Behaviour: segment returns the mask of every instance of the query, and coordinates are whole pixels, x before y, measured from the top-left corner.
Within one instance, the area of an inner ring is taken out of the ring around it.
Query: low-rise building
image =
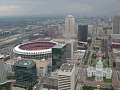
[[[95,76],[95,80],[101,82],[103,81],[103,77],[105,77],[107,79],[111,79],[112,77],[112,70],[109,68],[103,68],[103,62],[101,60],[101,58],[100,58],[96,65],[96,68],[92,67],[88,67],[87,70],[87,75],[88,77],[92,77]]]

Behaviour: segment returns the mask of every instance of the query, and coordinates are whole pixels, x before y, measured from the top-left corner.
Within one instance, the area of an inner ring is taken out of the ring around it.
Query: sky
[[[110,16],[120,12],[120,0],[0,0],[0,16],[12,16],[21,15],[19,16],[26,15],[58,15],[69,14],[85,16],[99,16],[108,15]]]

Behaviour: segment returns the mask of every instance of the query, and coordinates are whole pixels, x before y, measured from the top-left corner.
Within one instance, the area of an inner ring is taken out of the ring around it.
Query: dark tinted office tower
[[[36,63],[34,61],[30,60],[20,60],[16,62],[15,65],[15,74],[16,82],[18,86],[25,86],[23,87],[34,86],[37,82],[37,78]]]
[[[52,62],[53,70],[58,68],[62,65],[61,64],[66,62],[66,45],[64,44],[59,44],[55,46],[52,48]]]
[[[78,41],[80,41],[87,42],[88,32],[88,25],[78,25]]]

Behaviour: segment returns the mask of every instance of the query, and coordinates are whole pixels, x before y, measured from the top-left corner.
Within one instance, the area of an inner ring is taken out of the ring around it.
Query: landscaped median
[[[90,53],[90,52],[89,50],[85,60],[84,65],[86,65],[88,61]]]

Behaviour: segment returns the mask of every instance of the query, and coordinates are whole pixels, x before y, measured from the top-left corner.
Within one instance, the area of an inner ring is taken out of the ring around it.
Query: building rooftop
[[[62,64],[59,70],[62,71],[68,72],[69,70],[71,72],[74,66],[74,64],[65,63],[63,64]]]
[[[4,56],[5,55],[1,55],[0,53],[0,58],[1,60]]]
[[[67,44],[57,44],[59,45],[56,45],[52,48],[62,48]]]
[[[112,71],[110,68],[106,68],[107,73],[111,73]]]
[[[47,60],[34,60],[32,61],[36,62],[36,67],[39,68],[37,67],[42,68],[43,68],[47,66],[51,63],[52,59],[50,58]]]
[[[120,39],[120,34],[111,34],[111,37],[114,39]]]
[[[41,60],[29,59],[25,59],[25,61],[31,61],[36,62],[36,67],[39,68],[43,68],[47,66],[49,65],[47,64],[50,64],[52,60],[50,57],[48,60]],[[19,60],[14,61],[16,60],[13,60],[12,59],[4,62],[5,64],[9,64],[13,65],[17,62],[16,61],[21,61]]]
[[[87,67],[88,71],[93,71],[93,67],[88,67],[88,69]]]
[[[117,54],[118,53],[118,49],[113,49],[113,53],[115,54],[116,53]]]
[[[98,75],[102,75],[102,71],[96,71],[97,76]]]
[[[99,66],[103,65],[103,63],[100,59],[97,63],[98,66],[99,64]]]
[[[15,60],[14,60],[11,59],[4,62],[6,64],[14,65],[15,64]],[[17,59],[16,61],[18,61]]]
[[[68,15],[67,18],[74,18],[74,16],[72,15]]]
[[[30,60],[20,60],[18,61],[14,64],[19,65],[28,66],[34,64],[32,63],[36,63],[34,61]]]

